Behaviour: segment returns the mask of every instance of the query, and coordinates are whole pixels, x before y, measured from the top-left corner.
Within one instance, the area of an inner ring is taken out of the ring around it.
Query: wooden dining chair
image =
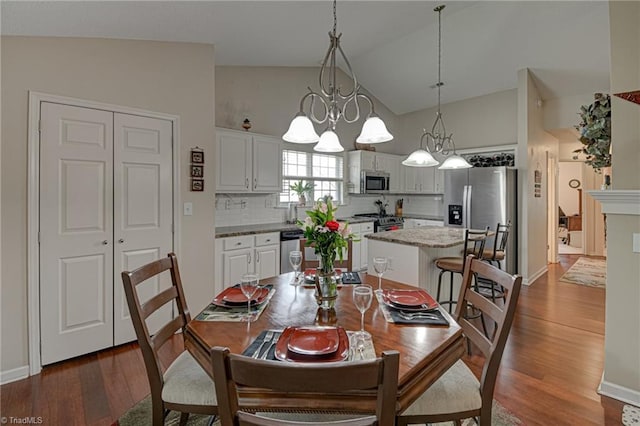
[[[337,363],[300,363],[258,360],[248,357],[230,353],[229,348],[215,347],[212,351],[212,364],[218,397],[221,426],[312,426],[316,425],[349,426],[393,425],[395,420],[399,364],[399,351],[384,351],[381,358],[365,361],[357,361]],[[300,410],[296,412],[250,412],[239,407],[238,392],[239,387],[247,387],[273,390],[277,392],[293,393],[299,396],[309,392],[309,399],[300,404]],[[377,398],[375,414],[368,415],[364,414],[331,412],[324,409],[313,411],[313,393],[330,394],[342,394],[347,391],[367,391],[376,392]]]
[[[218,410],[214,383],[210,377],[187,351],[182,352],[163,373],[158,354],[159,349],[180,329],[184,330],[191,317],[185,301],[177,260],[175,253],[169,253],[167,257],[152,262],[130,272],[126,271],[121,273],[128,305],[133,324],[142,353],[151,390],[152,408],[152,421],[154,426],[163,425],[166,415],[172,410],[181,412],[180,424],[184,425],[188,419],[189,413],[209,415],[216,415]],[[143,303],[141,303],[136,287],[147,280],[158,276],[163,273],[169,273],[172,285]],[[177,316],[163,326],[152,336],[146,321],[152,314],[165,305],[174,302],[177,309]]]
[[[299,239],[300,250],[302,254],[302,272],[306,269],[319,267],[320,263],[318,259],[309,259],[308,253],[314,250],[312,245],[307,245],[307,239]],[[340,268],[346,271],[352,271],[353,263],[353,247],[352,240],[348,238],[347,243],[346,257],[341,262],[338,258],[334,263],[334,268]]]
[[[465,264],[463,284],[455,313],[455,317],[468,341],[481,351],[484,356],[484,363],[480,381],[461,359],[448,370],[412,404],[397,417],[397,425],[401,426],[416,423],[429,423],[453,421],[457,424],[463,419],[476,417],[480,426],[491,426],[491,420],[493,396],[499,367],[508,335],[513,321],[522,281],[522,277],[510,274],[469,255]],[[492,301],[479,294],[472,283],[474,273],[500,284],[505,290],[505,301],[503,306],[498,306]],[[490,339],[463,315],[469,304],[480,310],[495,322],[496,328]]]

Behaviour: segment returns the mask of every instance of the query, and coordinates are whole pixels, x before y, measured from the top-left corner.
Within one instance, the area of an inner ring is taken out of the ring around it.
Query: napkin
[[[266,335],[269,330],[263,330],[258,336],[242,353],[242,355],[251,357],[265,339]],[[269,360],[275,360],[275,345],[269,349],[269,353],[266,359]],[[278,338],[282,331],[282,330],[277,331],[275,330],[271,330],[277,333]],[[261,353],[266,350],[267,344],[264,345],[266,346],[261,349]],[[272,345],[269,343],[270,347]]]

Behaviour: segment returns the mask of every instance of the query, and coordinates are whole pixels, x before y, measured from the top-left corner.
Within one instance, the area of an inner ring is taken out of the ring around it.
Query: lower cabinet
[[[374,228],[373,222],[367,222],[363,223],[359,223],[350,225],[354,234],[355,234],[358,241],[353,242],[353,271],[366,270],[368,262],[367,260],[368,256],[367,244],[368,242],[365,236],[372,233]]]
[[[444,226],[444,222],[435,220],[418,219],[404,218],[404,229],[411,229],[418,228],[426,226]]]
[[[216,292],[240,282],[242,275],[249,273],[256,273],[262,279],[279,275],[280,271],[280,255],[279,232],[254,235],[248,235],[216,239],[215,284],[214,284]]]

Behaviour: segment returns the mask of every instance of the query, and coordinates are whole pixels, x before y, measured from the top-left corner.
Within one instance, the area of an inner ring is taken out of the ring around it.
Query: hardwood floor
[[[560,264],[550,265],[548,272],[531,286],[523,286],[515,321],[505,350],[494,397],[527,425],[619,425],[623,403],[598,395],[596,391],[601,379],[604,356],[604,315],[605,290],[560,282],[559,278],[581,256],[573,255],[562,255]],[[43,425],[109,425],[150,392],[141,354],[134,343],[115,348],[46,367],[39,375],[0,387],[1,415],[8,418],[41,417]],[[177,335],[161,354],[165,366],[182,350],[181,337]],[[475,355],[466,360],[478,374],[480,359]]]

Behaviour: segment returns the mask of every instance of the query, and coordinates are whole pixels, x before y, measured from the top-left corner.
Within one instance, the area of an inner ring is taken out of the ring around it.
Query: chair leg
[[[443,275],[445,271],[443,270],[441,270],[439,274],[438,281],[437,291],[437,295],[436,299],[440,304],[441,283],[442,281],[442,275]]]
[[[189,417],[189,413],[185,412],[181,412],[179,423],[179,426],[186,426]]]
[[[454,302],[453,299],[453,272],[451,271],[449,271],[450,275],[450,286],[449,291],[450,289],[449,296],[449,313],[452,313],[452,307]]]

